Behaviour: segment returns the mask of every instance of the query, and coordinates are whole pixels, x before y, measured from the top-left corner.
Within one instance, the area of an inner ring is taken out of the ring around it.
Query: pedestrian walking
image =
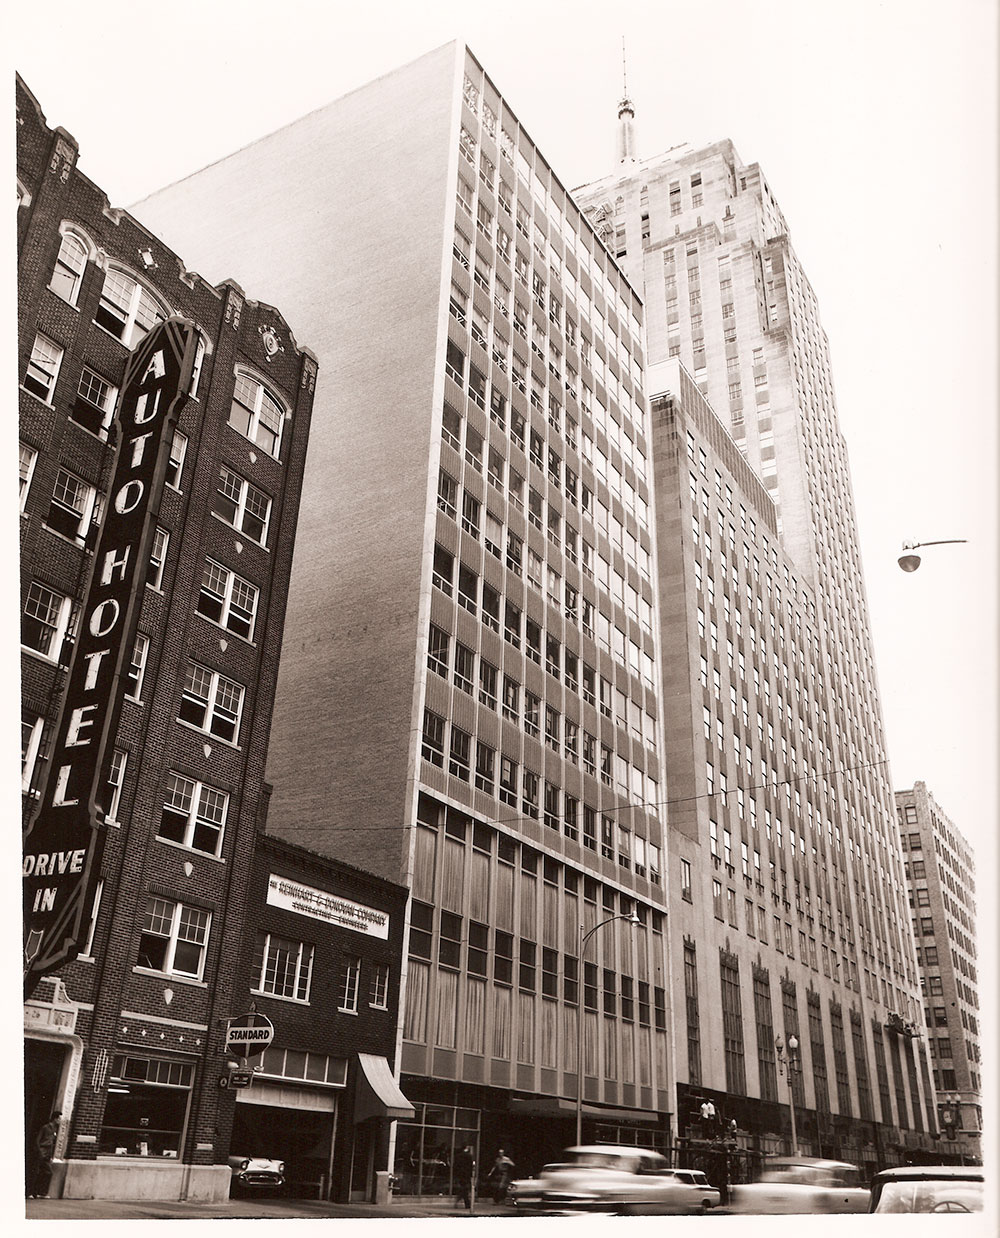
[[[456,1154],[454,1162],[454,1182],[456,1193],[456,1208],[460,1203],[464,1203],[466,1209],[471,1211],[471,1199],[472,1183],[475,1167],[472,1145],[466,1145]]]
[[[42,1125],[36,1137],[35,1144],[37,1155],[37,1162],[31,1190],[28,1197],[44,1198],[48,1195],[52,1174],[52,1164],[58,1138],[61,1113],[56,1110],[47,1122]]]
[[[500,1147],[489,1174],[494,1202],[498,1204],[502,1203],[506,1198],[514,1167],[514,1162],[505,1154],[504,1149]]]

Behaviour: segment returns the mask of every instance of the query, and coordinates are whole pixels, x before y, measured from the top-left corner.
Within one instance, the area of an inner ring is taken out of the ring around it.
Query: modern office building
[[[228,1144],[234,1101],[217,1083],[226,1073],[225,1020],[238,1013],[235,970],[258,818],[296,520],[317,367],[273,307],[251,300],[231,281],[211,287],[79,171],[77,143],[64,129],[49,128],[35,98],[17,79],[22,787],[24,821],[37,820],[39,803],[73,804],[51,759],[75,647],[97,630],[86,604],[96,585],[129,569],[128,553],[101,555],[101,569],[91,574],[103,527],[135,499],[117,490],[105,501],[116,467],[116,447],[131,431],[115,412],[129,361],[165,320],[177,314],[197,329],[192,390],[160,460],[164,479],[130,483],[160,494],[150,515],[151,552],[128,596],[103,614],[139,607],[135,642],[124,650],[119,724],[108,736],[107,783],[97,793],[103,854],[86,897],[81,935],[60,965],[32,976],[25,1008],[26,1147],[32,1172],[37,1129],[57,1110],[61,1115],[51,1193],[79,1197],[224,1199],[229,1191]],[[37,854],[34,829],[26,846],[25,874],[47,867],[52,883],[37,899],[55,898],[59,879],[77,867],[85,849]],[[94,705],[77,710],[77,747],[88,746],[96,733]],[[135,439],[124,454],[136,462],[144,451]],[[104,657],[88,654],[96,680]]]
[[[481,1161],[502,1145],[520,1166],[539,1165],[573,1140],[575,1107],[581,1092],[585,1135],[665,1146],[671,1138],[675,1093],[668,1020],[669,964],[664,932],[663,770],[654,520],[641,301],[477,59],[461,44],[449,44],[154,195],[134,208],[150,229],[177,238],[201,270],[231,272],[281,303],[324,358],[310,445],[268,772],[275,789],[268,830],[375,872],[410,889],[408,959],[400,1028],[402,1087],[416,1114],[398,1124],[394,1166],[404,1192],[448,1191],[454,1149],[472,1142]]]
[[[982,1087],[976,937],[976,901],[975,860],[972,848],[920,780],[912,788],[894,793],[914,932],[917,942],[917,957],[939,1120],[957,1158],[981,1161]]]
[[[709,933],[673,933],[674,1008],[708,1014],[711,1052],[697,1054],[697,1037],[678,1035],[678,1089],[716,1090],[758,1143],[781,1133],[773,1112],[772,1033],[798,1028],[809,1146],[875,1165],[929,1149],[935,1124],[923,1036],[898,1035],[896,1028],[919,1029],[920,998],[913,939],[909,927],[845,444],[839,430],[829,352],[814,294],[790,243],[787,225],[758,165],[745,165],[727,140],[696,150],[682,145],[647,161],[634,157],[631,107],[624,101],[618,168],[574,194],[643,299],[650,373],[663,361],[678,364],[654,413],[654,438],[668,467],[655,470],[662,637],[671,864],[667,893],[675,925],[706,923]],[[757,1026],[756,1067],[743,1071],[736,1062],[739,1026]],[[693,879],[689,897],[706,908],[723,899],[725,930],[675,902]],[[691,645],[678,648],[677,623],[683,622]]]

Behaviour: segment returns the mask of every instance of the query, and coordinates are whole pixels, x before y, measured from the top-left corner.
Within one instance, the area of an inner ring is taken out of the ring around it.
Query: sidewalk
[[[182,1201],[134,1201],[70,1199],[25,1199],[25,1216],[30,1220],[84,1220],[175,1219],[179,1220],[244,1218],[256,1220],[298,1218],[314,1218],[405,1219],[427,1217],[517,1217],[517,1211],[506,1204],[496,1205],[491,1199],[477,1200],[474,1212],[456,1206],[454,1197],[435,1197],[426,1199],[408,1198],[383,1206],[361,1203],[342,1204],[316,1200],[250,1199],[229,1200],[218,1203],[198,1203]]]

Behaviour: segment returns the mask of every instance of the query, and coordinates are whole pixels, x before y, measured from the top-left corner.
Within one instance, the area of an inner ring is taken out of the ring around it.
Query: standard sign
[[[389,916],[386,912],[346,900],[330,893],[313,888],[271,873],[269,879],[267,900],[269,904],[287,909],[353,931],[388,940]]]
[[[274,1035],[274,1028],[270,1018],[257,1012],[249,1012],[228,1021],[226,1036],[226,1050],[238,1058],[247,1058],[261,1054],[272,1042]]]

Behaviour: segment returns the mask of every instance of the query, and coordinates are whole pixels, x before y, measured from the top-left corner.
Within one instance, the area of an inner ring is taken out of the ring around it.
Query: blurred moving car
[[[534,1178],[515,1179],[511,1182],[508,1192],[507,1199],[510,1204],[525,1211],[535,1209],[539,1203],[544,1189],[544,1178],[561,1165],[549,1164],[544,1166],[539,1176]]]
[[[284,1161],[263,1157],[229,1156],[228,1160],[231,1171],[231,1179],[230,1190],[231,1194],[253,1193],[271,1191],[277,1192],[283,1189],[285,1184],[285,1166]]]
[[[846,1162],[808,1157],[785,1157],[768,1160],[758,1182],[731,1186],[728,1210],[737,1213],[757,1214],[806,1213],[860,1213],[868,1211],[870,1193],[857,1167]]]
[[[563,1162],[546,1165],[538,1179],[514,1183],[515,1206],[551,1215],[596,1211],[629,1215],[703,1212],[719,1204],[721,1196],[701,1171],[670,1168],[665,1158],[654,1151],[628,1146],[595,1145],[566,1149]]]
[[[918,1165],[888,1169],[876,1174],[872,1186],[869,1211],[883,1213],[967,1213],[984,1211],[984,1180],[982,1168],[969,1166],[928,1166]]]

